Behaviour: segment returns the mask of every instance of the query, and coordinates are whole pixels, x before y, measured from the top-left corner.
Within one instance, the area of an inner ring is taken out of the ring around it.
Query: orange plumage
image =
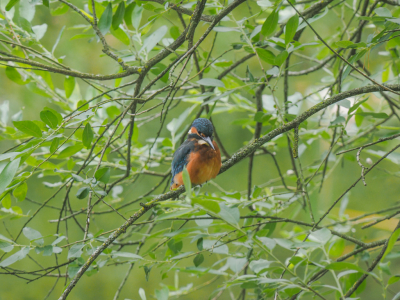
[[[221,156],[219,148],[216,142],[212,140],[213,127],[210,121],[206,119],[196,119],[193,123],[192,127],[189,133],[188,139],[181,145],[175,153],[172,165],[172,177],[170,190],[176,189],[183,184],[182,172],[184,165],[187,168],[192,184],[202,184],[217,176],[221,167]]]

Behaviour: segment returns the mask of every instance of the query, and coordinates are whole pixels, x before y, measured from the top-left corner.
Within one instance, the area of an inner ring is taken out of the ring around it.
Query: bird
[[[213,139],[214,128],[211,122],[205,118],[196,118],[193,122],[188,133],[187,138],[175,152],[173,158],[171,170],[172,176],[170,190],[175,190],[184,184],[182,174],[184,168],[186,167],[190,177],[191,183],[196,185],[200,185],[217,176],[222,165],[221,160],[221,156],[219,148],[217,144]]]

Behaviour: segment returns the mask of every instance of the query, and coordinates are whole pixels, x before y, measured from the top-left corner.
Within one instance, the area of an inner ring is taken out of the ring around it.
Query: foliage
[[[32,108],[10,113],[16,106],[0,98],[0,193],[2,226],[0,237],[0,275],[17,281],[46,282],[56,277],[56,282],[43,296],[59,293],[60,299],[77,298],[80,281],[98,280],[101,274],[112,280],[111,266],[126,274],[114,285],[107,284],[115,298],[167,299],[190,297],[205,290],[203,299],[246,299],[343,299],[377,297],[398,299],[399,269],[389,263],[400,255],[395,245],[400,235],[399,223],[386,223],[399,214],[400,204],[381,202],[372,209],[359,196],[359,189],[380,195],[397,191],[398,145],[392,144],[399,129],[400,10],[396,1],[252,1],[238,0],[160,1],[65,1],[12,0],[0,3],[0,62],[3,90],[10,94],[27,93],[21,103]],[[223,153],[222,176],[202,187],[192,186],[185,168],[184,187],[169,192],[171,155],[185,138],[191,122],[198,117],[209,117],[215,124],[215,138]],[[128,278],[136,291],[134,296],[124,292]],[[352,216],[348,204],[360,212]],[[383,223],[385,231],[373,234]],[[11,293],[28,293],[26,288]]]

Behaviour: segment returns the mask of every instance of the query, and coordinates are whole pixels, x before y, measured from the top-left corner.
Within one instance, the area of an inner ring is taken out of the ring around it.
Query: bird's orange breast
[[[210,146],[206,145],[200,145],[196,146],[195,150],[190,154],[189,158],[189,162],[187,166],[187,169],[193,184],[201,184],[217,176],[220,170],[221,166],[221,157],[220,152],[218,146],[214,140],[213,144],[216,150],[213,150]]]
[[[205,144],[197,144],[194,150],[189,155],[188,163],[186,167],[188,171],[192,184],[202,184],[207,181],[217,176],[220,170],[221,166],[221,156],[219,148],[215,141],[213,143],[215,150],[214,150],[209,146]],[[176,174],[171,185],[170,189],[173,190],[184,184],[183,182],[182,171],[181,173]]]

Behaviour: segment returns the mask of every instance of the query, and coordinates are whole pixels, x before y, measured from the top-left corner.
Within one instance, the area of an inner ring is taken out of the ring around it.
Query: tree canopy
[[[0,1],[0,202],[0,298],[9,299],[147,299],[400,299],[400,249],[395,245],[400,236],[399,172],[400,86],[400,5],[398,1],[293,0],[206,0],[190,1],[136,0],[90,1],[6,0]],[[194,186],[186,178],[185,185],[170,192],[172,154],[186,138],[191,122],[200,117],[211,119],[215,129],[214,138],[221,150],[223,165],[217,178],[201,186]]]

